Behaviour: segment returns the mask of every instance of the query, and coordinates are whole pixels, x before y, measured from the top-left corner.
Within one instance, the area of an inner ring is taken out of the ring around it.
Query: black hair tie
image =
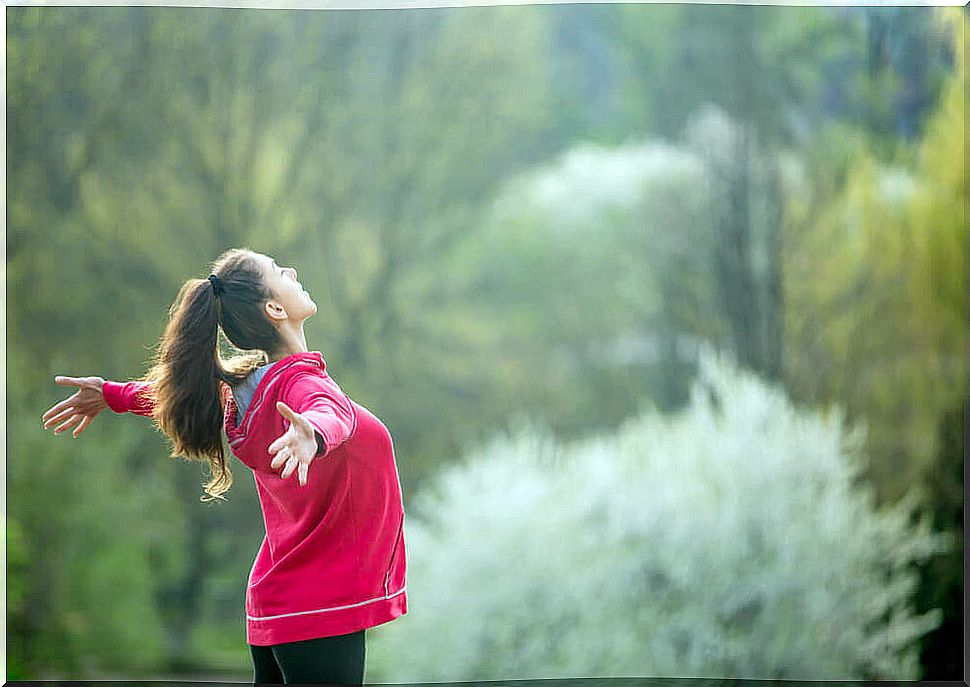
[[[213,291],[215,296],[220,296],[224,291],[224,287],[218,277],[214,274],[209,274],[208,280],[212,285]]]

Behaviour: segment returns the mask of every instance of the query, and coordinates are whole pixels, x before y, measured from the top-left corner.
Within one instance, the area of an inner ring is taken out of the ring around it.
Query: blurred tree
[[[962,542],[962,440],[957,440],[958,409],[966,398],[965,242],[966,162],[963,138],[967,102],[965,36],[967,17],[961,10],[939,10],[937,16],[954,41],[956,66],[942,94],[939,107],[926,122],[924,137],[912,147],[899,147],[895,166],[879,165],[861,139],[811,176],[822,181],[805,194],[792,217],[796,228],[789,260],[792,293],[789,383],[795,395],[811,403],[844,402],[851,417],[864,418],[869,427],[870,476],[881,502],[892,502],[914,483],[926,485],[927,500],[922,507],[932,515],[937,528],[949,528],[957,542]],[[942,679],[958,675],[958,655],[952,651],[961,644],[963,574],[961,546],[921,567],[918,594],[919,608],[943,607],[945,623],[925,639],[923,659],[927,677]],[[821,145],[817,159],[832,159]],[[836,146],[844,135],[828,139]],[[845,191],[837,189],[845,173]]]
[[[962,57],[939,110],[930,121],[925,139],[914,149],[901,148],[895,166],[879,165],[859,142],[846,157],[808,175],[821,180],[793,202],[788,219],[792,224],[786,288],[793,289],[787,324],[792,330],[790,383],[799,396],[814,402],[844,401],[850,414],[865,416],[871,424],[870,446],[876,461],[872,468],[881,499],[895,500],[933,461],[938,420],[945,409],[962,396],[966,373],[961,362],[966,329],[963,319],[964,161],[962,146],[952,145],[957,132],[963,131],[965,99]],[[831,167],[846,169],[844,191],[829,181]],[[843,136],[829,138],[833,147],[842,145]],[[818,150],[823,156],[833,149],[821,144]]]
[[[619,6],[614,25],[631,78],[623,81],[631,112],[642,112],[642,126],[670,137],[679,136],[684,121],[703,104],[710,102],[724,110],[739,127],[729,149],[708,153],[716,175],[714,182],[718,195],[710,220],[720,243],[711,266],[718,278],[718,291],[731,328],[732,345],[743,363],[773,379],[783,379],[785,280],[782,270],[785,239],[781,227],[786,202],[777,152],[785,146],[807,144],[835,115],[858,116],[878,136],[887,131],[880,118],[868,114],[883,108],[894,131],[915,131],[934,102],[947,67],[948,42],[924,8],[866,8],[797,8],[689,5],[663,7],[635,5]],[[905,72],[904,87],[892,74]],[[887,57],[874,62],[873,54]]]
[[[943,626],[926,638],[923,647],[923,662],[928,679],[959,679],[963,665],[962,638],[964,617],[963,532],[965,436],[962,422],[967,403],[966,239],[967,180],[966,168],[966,115],[970,98],[967,88],[967,43],[970,15],[953,7],[936,13],[938,31],[949,33],[955,52],[955,70],[945,84],[939,108],[927,122],[924,137],[917,149],[917,169],[921,179],[906,218],[912,275],[907,281],[912,320],[917,339],[915,355],[907,359],[907,364],[921,367],[920,382],[929,389],[926,405],[915,405],[916,416],[926,414],[925,422],[932,427],[929,443],[932,458],[919,454],[918,477],[927,486],[931,499],[925,508],[933,515],[935,527],[953,532],[955,546],[950,552],[929,562],[920,572],[919,607],[940,606],[944,609]]]
[[[774,8],[689,5],[663,8],[628,6],[621,11],[622,23],[617,27],[633,70],[639,77],[628,97],[642,100],[646,125],[670,137],[680,136],[684,122],[702,106],[712,102],[737,123],[729,141],[717,141],[719,148],[699,150],[707,158],[714,193],[708,221],[719,243],[710,266],[717,277],[717,291],[728,323],[732,346],[742,363],[772,379],[780,379],[782,370],[783,311],[780,218],[784,201],[774,152],[779,144],[793,139],[806,119],[815,115],[816,101],[810,96],[824,63],[805,59],[813,51],[840,44],[848,28],[829,13],[813,8]],[[759,165],[770,165],[762,179],[756,179]]]

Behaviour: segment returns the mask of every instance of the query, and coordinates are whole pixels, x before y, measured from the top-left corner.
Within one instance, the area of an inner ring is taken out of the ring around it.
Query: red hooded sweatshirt
[[[224,385],[225,431],[233,454],[254,472],[266,533],[250,574],[246,597],[247,640],[250,645],[269,645],[350,633],[385,623],[406,613],[406,555],[403,533],[404,514],[401,488],[390,434],[381,421],[364,407],[351,400],[328,374],[320,352],[295,353],[274,363],[262,377],[237,428],[235,403],[229,387]],[[277,400],[306,417],[325,442],[324,452],[310,462],[306,485],[301,487],[295,473],[284,479],[270,465],[269,445],[287,431],[289,424],[276,409]],[[148,382],[104,382],[103,395],[111,410],[151,416],[153,405],[152,390]]]

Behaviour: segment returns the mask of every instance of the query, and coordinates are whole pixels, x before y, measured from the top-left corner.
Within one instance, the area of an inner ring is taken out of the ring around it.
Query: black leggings
[[[254,684],[266,683],[277,684],[330,684],[363,685],[365,650],[365,630],[354,633],[266,646],[249,645],[254,667]]]

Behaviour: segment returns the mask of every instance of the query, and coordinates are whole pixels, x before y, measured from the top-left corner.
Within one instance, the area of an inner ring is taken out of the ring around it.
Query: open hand
[[[278,438],[269,446],[268,450],[271,455],[275,455],[271,462],[271,468],[277,469],[286,463],[280,477],[286,480],[298,467],[298,478],[301,486],[305,486],[307,481],[308,468],[316,453],[318,448],[314,429],[308,420],[291,409],[284,402],[277,402],[276,406],[281,415],[290,422],[290,426],[284,434]]]
[[[45,430],[55,425],[54,434],[58,434],[73,427],[75,428],[72,433],[75,438],[80,435],[100,412],[107,407],[102,391],[105,380],[100,377],[79,377],[55,376],[55,382],[60,385],[80,387],[73,395],[51,407],[42,415]]]

